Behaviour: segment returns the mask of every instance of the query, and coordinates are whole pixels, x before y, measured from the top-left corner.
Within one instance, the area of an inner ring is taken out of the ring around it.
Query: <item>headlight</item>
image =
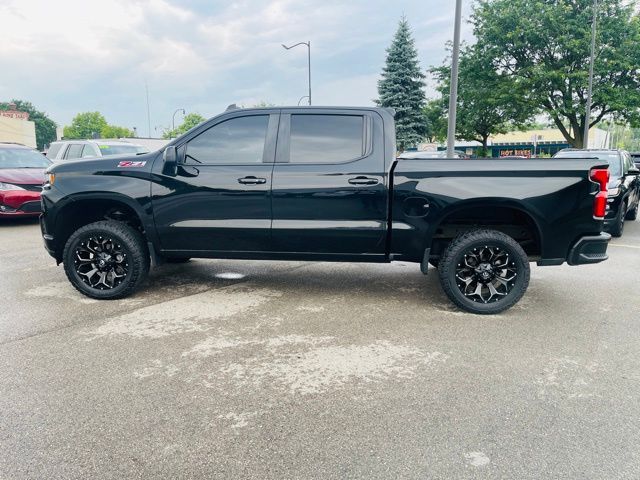
[[[0,191],[22,190],[24,190],[24,188],[12,184],[0,182]]]
[[[618,188],[612,188],[607,190],[609,191],[607,192],[609,197],[612,197],[616,196],[620,193],[620,189]]]

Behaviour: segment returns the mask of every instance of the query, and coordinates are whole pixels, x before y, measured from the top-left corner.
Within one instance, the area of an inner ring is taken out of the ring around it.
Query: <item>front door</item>
[[[280,124],[277,155],[273,175],[272,200],[273,219],[272,226],[273,249],[280,252],[320,254],[329,257],[342,254],[363,256],[384,254],[387,226],[387,176],[385,172],[384,137],[381,117],[374,111],[316,109],[304,113],[283,109]]]
[[[154,215],[162,249],[166,251],[235,252],[261,251],[270,249],[271,205],[270,201],[271,179],[275,149],[275,140],[279,115],[275,110],[264,114],[236,113],[213,120],[210,128],[198,131],[178,147],[179,157],[184,158],[183,164],[178,166],[175,174],[165,174],[161,165],[154,169],[155,176],[152,190]]]

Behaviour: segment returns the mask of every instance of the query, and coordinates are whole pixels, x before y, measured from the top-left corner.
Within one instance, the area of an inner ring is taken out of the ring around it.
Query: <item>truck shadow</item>
[[[193,292],[234,285],[250,290],[265,289],[275,290],[287,296],[294,295],[301,300],[308,298],[331,300],[356,295],[359,299],[380,302],[399,300],[406,302],[433,303],[448,302],[439,285],[438,272],[433,268],[426,277],[421,273],[417,264],[401,263],[388,264],[272,262],[213,260],[193,260],[183,265],[164,265],[152,270],[150,277],[139,293],[147,295],[164,294],[176,297]]]

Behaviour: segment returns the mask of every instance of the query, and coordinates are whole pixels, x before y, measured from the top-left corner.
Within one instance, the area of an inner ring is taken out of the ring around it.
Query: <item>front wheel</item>
[[[113,221],[100,221],[82,227],[72,234],[65,244],[63,255],[63,261],[66,275],[75,288],[88,297],[99,299],[114,299],[126,297],[135,291],[148,274],[150,261],[148,250],[142,235],[135,229],[121,222]]]
[[[474,230],[464,233],[453,239],[446,249],[439,262],[439,274],[442,288],[451,301],[464,310],[477,314],[497,314],[510,308],[520,300],[528,287],[530,276],[530,268],[528,258],[521,246],[512,238],[501,232],[493,230]]]

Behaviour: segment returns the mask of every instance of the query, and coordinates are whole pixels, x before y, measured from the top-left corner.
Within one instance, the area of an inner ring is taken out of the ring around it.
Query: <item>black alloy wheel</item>
[[[508,252],[497,246],[486,245],[466,250],[461,261],[455,268],[457,284],[464,296],[473,301],[483,303],[495,302],[508,295],[514,286],[517,275],[517,270]]]
[[[111,299],[122,298],[132,293],[147,276],[150,264],[148,249],[140,232],[125,223],[110,220],[97,222],[82,227],[72,234],[66,243],[63,255],[65,273],[75,288],[85,295],[97,299]]]
[[[110,236],[105,237],[101,235],[88,235],[75,249],[75,271],[85,284],[92,288],[103,290],[116,288],[125,279],[129,272],[128,255],[120,243]]]
[[[476,314],[495,314],[508,309],[520,300],[528,287],[530,272],[528,257],[519,244],[504,233],[493,230],[473,230],[460,235],[451,242],[441,258],[439,268],[440,278],[443,289],[449,298],[462,309]]]

